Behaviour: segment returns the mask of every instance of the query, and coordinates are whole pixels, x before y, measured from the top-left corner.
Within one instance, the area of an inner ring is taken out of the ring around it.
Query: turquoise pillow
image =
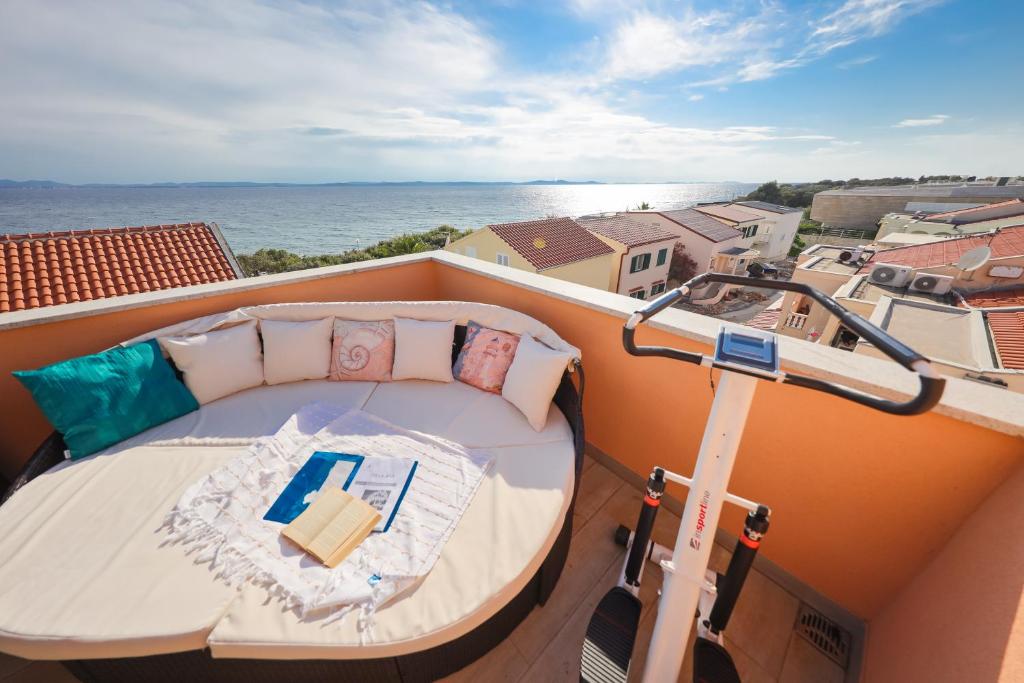
[[[198,402],[188,389],[175,375],[170,365],[164,358],[156,339],[145,342],[59,362],[36,370],[13,372],[14,376],[30,391],[36,403],[57,431],[61,433],[73,459],[84,457],[152,427],[198,409]]]

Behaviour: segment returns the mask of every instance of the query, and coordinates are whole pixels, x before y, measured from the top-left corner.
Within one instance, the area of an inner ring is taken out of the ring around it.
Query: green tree
[[[408,233],[384,240],[364,249],[356,249],[337,254],[328,254],[304,256],[280,249],[261,249],[252,254],[239,254],[237,258],[243,271],[249,276],[286,272],[369,260],[422,252],[442,248],[449,239],[453,241],[469,233],[469,230],[461,231],[447,225],[443,225],[429,231],[421,233]]]
[[[783,204],[784,197],[777,181],[774,180],[764,183],[748,195],[745,199],[779,204]]]
[[[654,209],[648,202],[644,201],[639,204],[634,210],[641,211],[646,211]]]
[[[794,238],[794,240],[789,251],[789,256],[794,257],[798,256],[806,247],[806,244],[799,233]]]

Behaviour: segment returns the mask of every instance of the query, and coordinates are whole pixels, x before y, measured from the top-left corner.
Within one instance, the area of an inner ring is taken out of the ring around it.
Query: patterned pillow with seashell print
[[[471,321],[467,325],[466,338],[453,369],[454,376],[458,380],[488,392],[501,394],[506,375],[514,359],[520,339],[519,335],[487,328]]]
[[[393,320],[363,321],[335,319],[329,380],[340,381],[365,381],[388,382],[392,381],[392,369],[395,345],[395,329]]]

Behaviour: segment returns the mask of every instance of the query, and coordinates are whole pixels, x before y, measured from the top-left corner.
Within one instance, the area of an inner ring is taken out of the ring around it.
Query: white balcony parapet
[[[252,295],[244,302],[251,305],[286,300],[272,295],[275,288],[401,267],[418,266],[430,262],[496,283],[503,283],[523,292],[532,292],[625,321],[642,303],[621,295],[448,252],[432,251],[369,261],[95,300],[0,314],[0,336],[20,328],[141,309],[245,293]],[[878,395],[903,401],[918,390],[913,374],[908,372],[893,372],[891,361],[850,353],[791,337],[780,338],[780,359],[789,370],[840,383]],[[950,379],[936,413],[966,422],[1017,436],[1024,436],[1024,394],[1012,394],[964,380]],[[707,316],[672,307],[648,321],[647,327],[677,336],[684,346],[687,341],[713,348],[722,321]],[[332,293],[326,285],[316,300],[354,300],[344,288]],[[472,299],[476,294],[469,288],[464,292],[445,292],[450,297]],[[237,307],[237,297],[228,302]],[[0,338],[0,349],[8,339]],[[174,323],[174,314],[166,319]]]

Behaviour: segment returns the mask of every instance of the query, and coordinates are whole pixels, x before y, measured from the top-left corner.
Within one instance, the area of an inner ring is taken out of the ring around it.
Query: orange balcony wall
[[[829,396],[779,384],[760,383],[740,449],[731,491],[772,505],[774,526],[761,551],[766,558],[870,624],[864,680],[895,680],[902,671],[892,659],[903,640],[906,652],[928,651],[911,620],[930,601],[958,603],[972,582],[958,573],[978,547],[953,541],[967,520],[1003,495],[1001,487],[1019,479],[1024,449],[1024,396],[951,379],[944,401],[930,414],[912,418],[890,416]],[[0,466],[11,477],[50,428],[9,372],[99,350],[130,337],[181,320],[244,305],[292,301],[363,300],[467,300],[508,306],[540,319],[582,350],[587,385],[584,400],[587,441],[595,454],[640,479],[656,464],[687,474],[693,466],[713,396],[709,370],[664,359],[630,357],[621,347],[621,327],[637,303],[625,297],[444,252],[432,253],[53,308],[0,318]],[[795,339],[781,339],[783,367],[891,396],[909,394],[915,387],[908,374],[886,361],[853,355]],[[719,321],[673,308],[659,315],[639,333],[639,341],[709,353]],[[1024,636],[1008,606],[998,623],[951,614],[947,633],[987,634],[1003,653]],[[1017,560],[1010,574],[990,575],[994,595],[1009,606],[1015,592],[1019,603],[1021,535],[1010,533]],[[998,526],[1002,507],[970,523],[990,531]],[[727,510],[722,527],[735,535],[742,524],[739,510]],[[941,661],[946,654],[932,650],[929,655]]]

